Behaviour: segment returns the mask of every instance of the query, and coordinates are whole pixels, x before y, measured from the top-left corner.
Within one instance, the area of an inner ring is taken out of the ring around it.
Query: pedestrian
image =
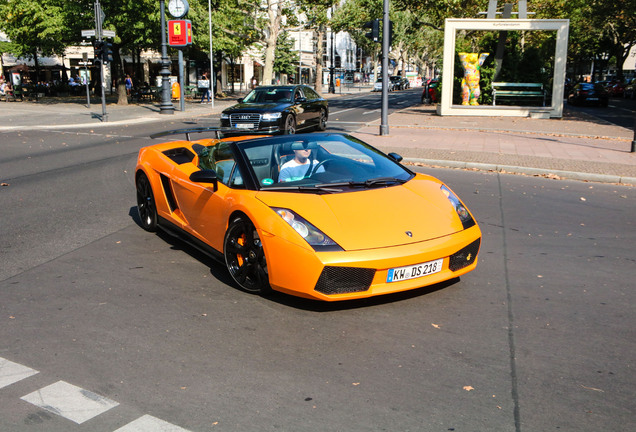
[[[207,98],[207,102],[209,104],[211,103],[210,92],[210,81],[208,78],[206,73],[205,72],[202,76],[201,80],[201,84],[199,87],[203,88],[203,94],[201,100],[201,104],[207,103],[203,100]]]
[[[129,94],[130,96],[133,85],[132,79],[131,79],[130,75],[126,75],[125,82],[125,86],[127,94],[128,96]]]

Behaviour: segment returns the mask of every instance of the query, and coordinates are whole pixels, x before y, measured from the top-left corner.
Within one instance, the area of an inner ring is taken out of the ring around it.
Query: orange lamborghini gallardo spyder
[[[308,298],[331,301],[361,298],[413,289],[456,278],[476,268],[482,234],[472,215],[450,188],[436,178],[413,172],[400,164],[401,157],[393,153],[387,155],[351,136],[330,133],[273,136],[239,136],[194,140],[174,141],[141,148],[135,174],[139,215],[142,227],[150,232],[159,228],[180,237],[224,263],[237,286],[248,292],[264,294],[274,290]]]

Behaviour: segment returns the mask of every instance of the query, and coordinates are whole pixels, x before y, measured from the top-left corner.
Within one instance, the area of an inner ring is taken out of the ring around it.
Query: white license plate
[[[397,268],[389,269],[387,277],[387,283],[388,283],[417,278],[440,272],[442,269],[443,259],[436,260],[418,264]]]
[[[240,129],[253,129],[253,125],[249,123],[237,123],[235,126],[235,128]]]
[[[585,100],[594,101],[599,101],[599,98],[593,97],[589,97]]]

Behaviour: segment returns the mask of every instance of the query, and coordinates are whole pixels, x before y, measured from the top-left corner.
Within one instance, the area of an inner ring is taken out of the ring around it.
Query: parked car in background
[[[572,89],[567,99],[568,104],[575,105],[596,105],[605,107],[608,106],[609,98],[607,90],[599,83],[577,83]]]
[[[424,85],[421,97],[421,103],[424,104],[437,103],[439,100],[439,81],[435,79],[431,79]]]
[[[617,81],[610,83],[606,88],[610,97],[622,97],[624,92],[625,83],[620,81]]]
[[[402,78],[399,76],[391,76],[390,79],[393,86],[393,89],[398,90],[403,90],[403,85]]]
[[[377,92],[382,91],[383,86],[382,77],[379,77],[377,81],[374,83],[373,92]],[[391,80],[389,80],[388,85],[388,90],[389,92],[394,90]]]
[[[627,81],[626,82],[625,87],[624,85],[623,97],[628,99],[632,99],[632,100],[636,98],[636,78],[632,78]]]
[[[410,80],[409,82],[408,78],[403,77],[402,79],[401,77],[402,83],[402,89],[409,89],[410,87]]]
[[[328,117],[328,102],[310,87],[303,85],[289,85],[285,86],[260,86],[251,91],[245,98],[239,99],[239,103],[224,110],[221,115],[221,126],[247,131],[254,130],[267,130],[271,132],[280,132],[288,134],[293,134],[297,131],[315,128],[319,130],[325,130]]]

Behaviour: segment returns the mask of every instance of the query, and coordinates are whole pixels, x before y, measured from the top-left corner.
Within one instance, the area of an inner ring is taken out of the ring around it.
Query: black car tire
[[[266,260],[261,240],[253,223],[245,216],[238,216],[231,221],[225,235],[223,250],[226,266],[232,278],[239,286],[243,290],[250,293],[264,295],[271,292],[268,276]]]
[[[322,109],[321,109],[316,129],[320,131],[325,131],[327,127],[327,114],[326,110]]]
[[[295,134],[296,132],[296,121],[293,115],[289,114],[285,119],[284,128],[284,134]]]
[[[137,200],[137,204],[141,227],[145,230],[151,232],[155,232],[157,228],[157,221],[158,219],[155,199],[150,182],[147,176],[143,172],[138,175],[136,180]]]

